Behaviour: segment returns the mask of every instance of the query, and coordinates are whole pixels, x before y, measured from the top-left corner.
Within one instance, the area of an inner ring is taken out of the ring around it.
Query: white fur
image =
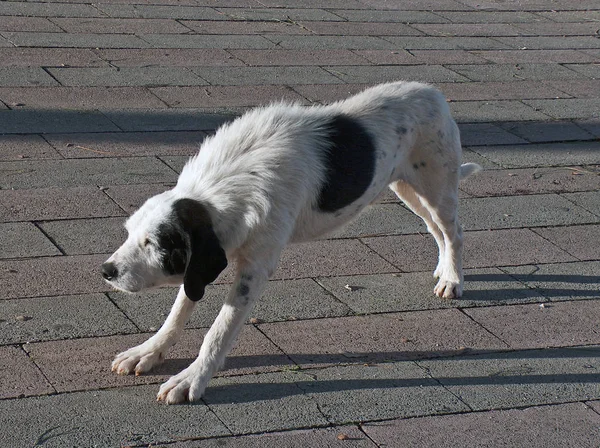
[[[255,300],[259,297],[276,267],[281,252],[289,242],[314,239],[329,233],[353,218],[388,186],[424,221],[439,246],[439,262],[434,274],[439,280],[434,290],[439,297],[458,298],[462,293],[462,231],[456,216],[458,181],[481,168],[475,164],[461,165],[461,148],[458,128],[452,118],[443,95],[431,86],[412,82],[398,82],[376,86],[348,99],[328,106],[306,107],[288,104],[277,104],[253,110],[219,129],[215,135],[205,140],[198,154],[186,164],[174,189],[148,200],[128,221],[129,238],[108,261],[118,264],[125,274],[110,283],[128,292],[165,284],[182,284],[182,277],[165,277],[158,266],[156,250],[144,247],[144,241],[168,214],[174,201],[181,198],[189,198],[209,204],[213,228],[229,260],[236,261],[237,271],[232,289],[211,329],[206,336],[197,359],[186,369],[163,384],[157,398],[170,403],[199,400],[213,374],[220,368]],[[374,179],[362,196],[349,205],[333,213],[324,213],[315,206],[325,175],[322,140],[328,120],[341,113],[359,121],[374,139],[377,155]],[[188,299],[182,286],[170,314],[159,332],[143,344],[118,355],[112,369],[122,374],[146,372],[162,360],[167,349],[177,341],[195,303]],[[239,292],[240,285],[248,286],[249,294]]]

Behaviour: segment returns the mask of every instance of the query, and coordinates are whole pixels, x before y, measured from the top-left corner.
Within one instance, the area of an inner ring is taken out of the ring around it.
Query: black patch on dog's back
[[[329,142],[324,160],[326,171],[326,178],[321,188],[318,200],[318,208],[325,212],[334,212],[350,204],[359,198],[367,189],[372,181],[375,168],[376,149],[372,137],[361,123],[354,119],[344,115],[340,115],[333,118],[327,127],[328,133],[327,138]]]

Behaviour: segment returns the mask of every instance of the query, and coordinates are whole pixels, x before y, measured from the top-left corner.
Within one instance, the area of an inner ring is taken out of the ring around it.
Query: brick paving
[[[199,447],[235,446],[404,447],[474,446],[600,447],[600,360],[600,6],[597,1],[403,0],[89,0],[0,1],[0,423],[0,446],[152,446]],[[123,238],[122,220],[148,197],[172,186],[185,162],[207,133],[247,108],[283,98],[308,105],[335,101],[375,83],[399,79],[429,81],[446,93],[461,130],[465,160],[480,163],[486,170],[461,184],[460,212],[465,229],[465,294],[461,300],[441,301],[432,294],[436,250],[422,223],[389,194],[349,226],[326,240],[290,246],[225,366],[196,405],[165,406],[154,401],[159,384],[191,362],[228,289],[231,269],[212,285],[187,326],[183,338],[156,372],[138,377],[121,377],[109,372],[113,355],[144,340],[161,325],[175,294],[168,288],[130,296],[112,291],[100,280],[99,265]]]

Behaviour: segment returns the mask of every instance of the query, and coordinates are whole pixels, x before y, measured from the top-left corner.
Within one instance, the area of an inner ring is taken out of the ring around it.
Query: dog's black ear
[[[224,251],[213,229],[211,218],[205,205],[195,200],[185,198],[177,200],[173,206],[184,232],[188,234],[190,247],[188,251],[187,264],[184,275],[184,289],[187,297],[194,301],[198,301],[203,297],[206,286],[217,278],[227,265],[227,259]]]

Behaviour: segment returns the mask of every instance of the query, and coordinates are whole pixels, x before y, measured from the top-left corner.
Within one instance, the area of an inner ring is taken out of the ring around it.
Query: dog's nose
[[[106,262],[102,264],[102,274],[105,280],[111,280],[117,277],[118,275],[118,271],[114,263],[110,262]]]

